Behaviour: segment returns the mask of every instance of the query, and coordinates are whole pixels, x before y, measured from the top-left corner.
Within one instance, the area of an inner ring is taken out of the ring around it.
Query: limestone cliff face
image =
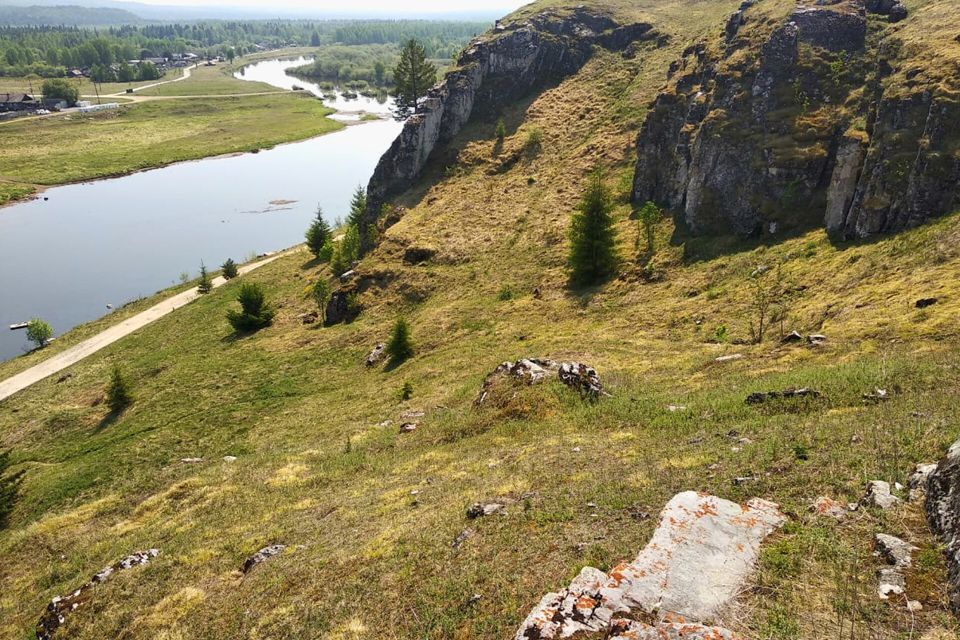
[[[368,186],[367,223],[375,221],[383,204],[391,197],[405,191],[420,174],[435,148],[451,140],[472,117],[495,115],[506,105],[578,71],[589,58],[594,46],[618,50],[638,40],[655,39],[658,35],[649,24],[619,25],[609,16],[582,8],[563,14],[547,10],[525,21],[497,25],[493,31],[473,41],[460,56],[456,68],[428,93],[405,124],[402,132],[379,162]]]
[[[765,14],[749,0],[728,21],[720,41],[692,46],[672,68],[669,86],[658,96],[639,136],[633,197],[638,201],[652,200],[669,208],[695,234],[732,232],[745,235],[823,223],[836,236],[859,237],[907,228],[960,206],[960,157],[955,153],[960,139],[960,117],[954,91],[934,82],[894,82],[886,78],[904,63],[893,36],[888,39],[882,30],[868,38],[868,17],[862,0],[846,0],[814,6],[800,5],[779,20]]]

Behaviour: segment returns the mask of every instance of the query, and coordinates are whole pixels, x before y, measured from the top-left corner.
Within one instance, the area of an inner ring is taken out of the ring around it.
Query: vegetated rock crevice
[[[634,201],[652,200],[674,211],[678,220],[693,234],[730,233],[747,235],[823,224],[835,237],[856,238],[913,227],[960,206],[960,157],[956,152],[960,137],[960,105],[955,78],[946,70],[912,78],[897,30],[869,19],[863,0],[841,0],[832,4],[799,5],[781,20],[771,19],[749,0],[729,19],[719,40],[691,46],[671,68],[670,82],[655,100],[638,138],[638,159],[634,182]]]
[[[422,99],[393,144],[380,160],[367,188],[368,197],[365,224],[376,223],[384,202],[409,188],[420,175],[434,150],[448,142],[474,117],[497,115],[504,106],[575,73],[587,62],[596,46],[619,51],[638,41],[662,40],[663,36],[647,23],[621,25],[608,15],[581,6],[568,13],[546,10],[526,20],[497,25],[491,32],[474,40],[459,57],[456,67]]]

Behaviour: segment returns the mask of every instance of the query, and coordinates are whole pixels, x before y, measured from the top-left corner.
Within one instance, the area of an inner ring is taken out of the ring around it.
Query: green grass
[[[29,185],[4,182],[0,182],[0,206],[8,202],[25,198],[34,194],[36,190],[33,186]]]
[[[60,184],[122,174],[175,162],[221,154],[267,148],[281,143],[308,138],[340,129],[343,125],[324,117],[333,112],[317,100],[292,94],[181,100],[162,100],[125,106],[118,111],[2,124],[2,133],[7,144],[0,151],[0,176],[21,182],[44,185]]]
[[[192,70],[191,75],[188,79],[138,91],[136,95],[155,96],[229,95],[249,93],[280,92],[284,91],[266,83],[248,81],[234,78],[233,74],[236,69],[235,65],[222,64],[213,67],[201,66]]]
[[[377,282],[359,298],[365,311],[350,325],[322,328],[296,319],[313,308],[308,287],[329,273],[299,252],[242,278],[261,282],[279,311],[274,325],[250,336],[233,336],[225,318],[240,283],[229,284],[71,368],[72,379],[46,380],[0,404],[0,441],[26,476],[10,529],[0,534],[0,636],[27,637],[49,598],[73,590],[101,567],[137,549],[159,547],[159,559],[97,588],[95,600],[68,619],[63,637],[492,639],[508,637],[544,593],[566,584],[587,563],[604,569],[635,556],[653,531],[657,512],[677,491],[695,489],[742,501],[757,496],[779,502],[791,521],[765,545],[758,573],[730,625],[750,639],[909,638],[939,626],[956,634],[957,622],[947,613],[943,561],[916,503],[890,514],[862,509],[840,525],[813,517],[808,504],[819,495],[856,502],[868,480],[904,481],[915,463],[936,460],[959,433],[960,214],[870,243],[834,244],[819,230],[771,244],[730,238],[684,239],[667,219],[659,223],[652,267],[661,277],[647,283],[632,260],[636,225],[626,204],[615,210],[624,275],[590,291],[570,291],[565,264],[570,214],[592,165],[601,160],[615,177],[630,169],[637,124],[662,81],[671,52],[656,49],[632,60],[601,52],[578,76],[502,113],[509,134],[497,149],[490,122],[471,123],[453,142],[460,162],[452,171],[437,163],[399,202],[409,209],[358,268]],[[573,359],[595,365],[612,396],[590,405],[553,380],[534,388],[506,389],[482,409],[472,405],[485,375],[502,361],[523,356]],[[744,343],[752,318],[749,274],[758,266],[779,264],[796,291],[785,328],[829,336],[822,348]],[[870,536],[882,530],[920,546],[907,591],[925,607],[912,619],[901,602],[878,602]],[[396,369],[366,368],[362,360],[401,314],[410,321],[416,353]],[[134,405],[114,420],[99,401],[115,363],[133,381]],[[809,385],[824,393],[817,401],[746,405],[747,393]],[[475,500],[508,499],[508,516],[467,521],[464,509]],[[289,549],[242,578],[236,573],[246,556],[275,541]],[[423,266],[403,263],[404,249],[410,245],[438,247],[437,256]],[[427,412],[416,432],[400,435],[398,427],[408,409]],[[879,387],[891,391],[890,401],[869,405],[861,396]],[[519,154],[533,130],[543,131],[538,153]],[[920,314],[913,302],[931,295],[941,300]],[[475,533],[456,550],[451,543],[468,526]],[[714,358],[733,352],[746,358],[721,365]],[[414,387],[411,400],[398,397],[405,382]],[[713,343],[720,325],[727,327],[725,344]],[[65,346],[94,328],[63,337]],[[0,366],[0,376],[29,362]]]

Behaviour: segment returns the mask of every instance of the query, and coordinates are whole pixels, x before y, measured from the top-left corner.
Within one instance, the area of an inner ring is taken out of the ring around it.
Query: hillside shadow
[[[752,252],[759,248],[771,248],[823,228],[821,224],[810,222],[794,225],[790,227],[779,229],[774,234],[759,232],[749,236],[741,236],[728,232],[705,232],[700,235],[693,234],[682,220],[674,215],[675,226],[669,242],[670,246],[682,248],[682,256],[683,264],[690,265],[723,257]]]

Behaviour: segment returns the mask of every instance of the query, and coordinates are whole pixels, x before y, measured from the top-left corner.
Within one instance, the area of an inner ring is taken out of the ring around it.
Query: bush
[[[403,383],[403,385],[400,391],[399,396],[401,401],[406,401],[411,399],[413,394],[413,385],[408,381]]]
[[[538,127],[533,127],[528,133],[523,147],[528,151],[538,151],[542,146],[544,134],[542,129]]]
[[[653,256],[655,252],[655,233],[656,225],[662,217],[661,211],[653,202],[647,201],[637,213],[638,227],[638,232],[636,242],[637,251],[639,252],[641,230],[646,240],[646,261],[649,261]]]
[[[316,256],[319,262],[330,263],[334,254],[334,246],[332,240],[328,239],[323,245]]]
[[[51,326],[44,321],[38,318],[33,318],[28,322],[27,329],[27,339],[36,344],[38,349],[46,346],[53,334]]]
[[[235,278],[239,275],[238,268],[235,262],[231,259],[227,259],[221,267],[223,277],[228,280]]]
[[[68,80],[63,78],[55,78],[44,81],[42,88],[42,93],[45,98],[60,99],[65,101],[70,106],[74,106],[80,96],[78,88]]]
[[[314,285],[312,289],[312,296],[317,305],[320,312],[321,321],[325,320],[325,313],[326,307],[330,299],[332,291],[330,285],[325,279],[321,278]]]
[[[405,319],[399,318],[396,322],[393,328],[391,338],[387,346],[387,353],[390,358],[390,363],[392,367],[400,364],[408,359],[412,356],[414,351],[408,323]]]
[[[502,142],[506,136],[506,129],[504,121],[502,118],[497,120],[495,131],[495,135],[498,141]]]
[[[213,283],[205,266],[202,262],[201,264],[198,287],[197,288],[199,294],[208,294],[213,288]]]
[[[130,405],[133,401],[129,385],[122,373],[119,366],[115,366],[112,371],[110,382],[107,391],[107,404],[112,413],[120,413]]]
[[[232,310],[227,313],[227,318],[234,330],[242,333],[256,331],[272,324],[275,312],[266,301],[265,295],[259,284],[253,283],[243,283],[236,299],[241,304],[241,311]]]
[[[19,492],[19,486],[23,475],[22,471],[17,473],[9,474],[8,472],[10,465],[10,451],[5,451],[0,454],[0,530],[6,528],[9,516],[12,511]]]
[[[598,166],[591,174],[587,188],[571,222],[570,233],[571,249],[569,259],[572,283],[576,286],[585,286],[600,283],[614,274],[619,262],[615,247],[616,243],[616,234],[613,226],[611,193],[605,183],[602,171]]]

